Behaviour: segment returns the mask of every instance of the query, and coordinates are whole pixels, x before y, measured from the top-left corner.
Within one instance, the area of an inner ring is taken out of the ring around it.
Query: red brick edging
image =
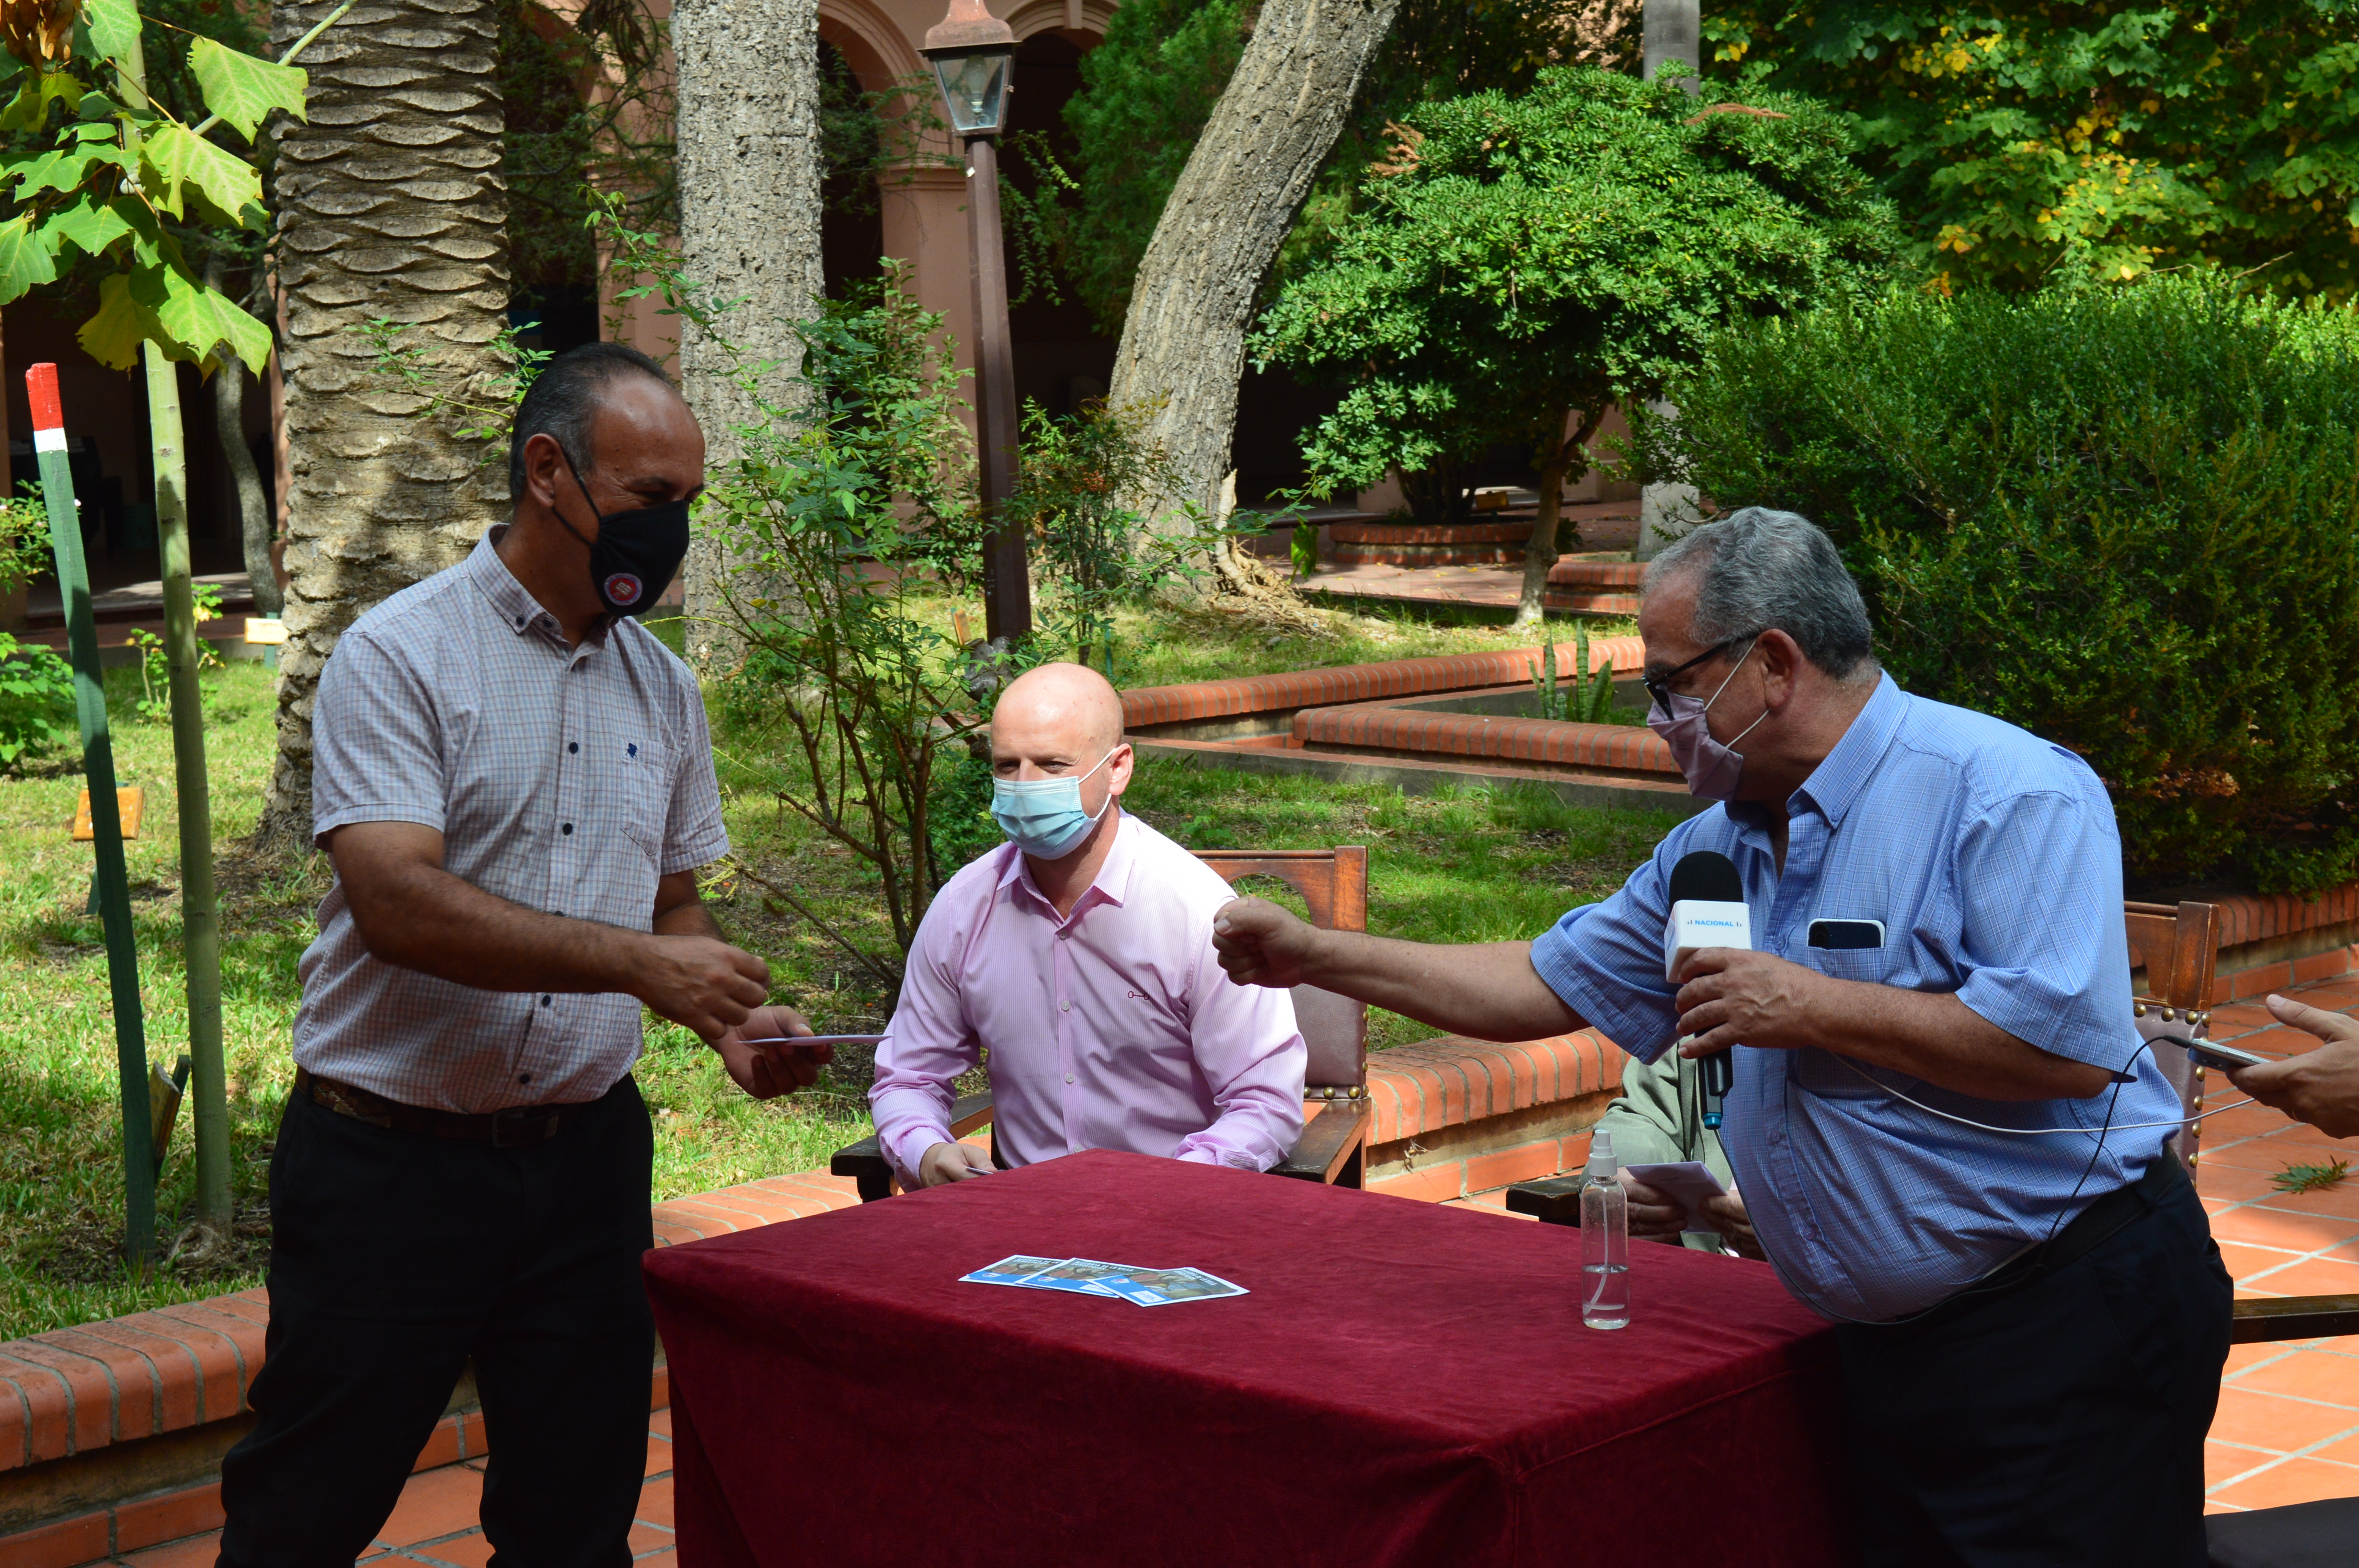
[[[1539,763],[1677,778],[1680,772],[1667,743],[1649,730],[1633,726],[1492,717],[1377,707],[1343,707],[1298,710],[1293,720],[1291,746],[1321,745]]]
[[[1135,688],[1123,693],[1125,729],[1136,730],[1161,724],[1333,705],[1511,684],[1529,679],[1538,664],[1539,648],[1530,648],[1406,659],[1156,687]],[[1644,666],[1642,641],[1634,636],[1595,639],[1591,642],[1591,670],[1609,662],[1617,672],[1633,672]],[[1557,643],[1559,675],[1574,672],[1574,647],[1569,641]]]

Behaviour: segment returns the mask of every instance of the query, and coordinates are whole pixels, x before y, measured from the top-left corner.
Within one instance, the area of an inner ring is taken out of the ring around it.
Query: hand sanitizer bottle
[[[1622,1328],[1628,1323],[1626,1196],[1616,1176],[1617,1163],[1608,1131],[1594,1134],[1580,1197],[1584,1298],[1582,1305],[1583,1323],[1591,1328],[1606,1330]]]

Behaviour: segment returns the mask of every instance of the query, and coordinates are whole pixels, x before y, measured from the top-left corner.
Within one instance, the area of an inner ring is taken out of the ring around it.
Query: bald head
[[[1119,694],[1103,676],[1081,665],[1054,662],[1027,672],[1005,689],[995,710],[993,723],[995,744],[1004,731],[1017,731],[1032,737],[1054,736],[1061,742],[1087,752],[1092,762],[1122,741],[1124,717]]]
[[[995,776],[1015,782],[1069,776],[1079,777],[1083,809],[1094,816],[1102,812],[1110,795],[1119,795],[1126,787],[1132,773],[1131,752],[1123,741],[1124,723],[1120,697],[1105,677],[1082,665],[1061,662],[1034,668],[1008,686],[998,699],[990,728]]]

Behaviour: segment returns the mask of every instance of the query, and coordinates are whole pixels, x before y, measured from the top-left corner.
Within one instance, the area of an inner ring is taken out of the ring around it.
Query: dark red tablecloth
[[[1578,1230],[1168,1160],[1094,1152],[946,1187],[648,1253],[645,1270],[670,1369],[680,1557],[686,1568],[766,1565],[1190,1564],[1192,1568],[1465,1565],[1839,1564],[1851,1560],[1834,1436],[1832,1341],[1764,1266],[1653,1245],[1633,1246],[1633,1323],[1616,1333],[1581,1325]],[[1245,1296],[1146,1309],[1119,1300],[962,1282],[957,1276],[1016,1252],[1207,1270],[1250,1289]]]

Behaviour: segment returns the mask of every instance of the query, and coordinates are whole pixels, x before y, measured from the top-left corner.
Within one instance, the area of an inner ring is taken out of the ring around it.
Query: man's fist
[[[809,1036],[813,1031],[800,1013],[788,1006],[777,1005],[754,1008],[741,1022],[724,1031],[712,1044],[731,1076],[742,1089],[756,1099],[770,1099],[814,1083],[821,1068],[832,1059],[832,1046],[771,1044],[781,1037]]]
[[[1819,1000],[1831,982],[1826,976],[1773,955],[1744,949],[1709,947],[1697,950],[1683,962],[1677,977],[1682,987],[1674,999],[1682,1034],[1690,1037],[1680,1049],[1684,1056],[1696,1059],[1740,1044],[1761,1048],[1799,1048],[1819,1044]]]
[[[767,999],[770,980],[768,967],[762,960],[713,936],[654,935],[645,937],[635,993],[657,1014],[689,1028],[709,1043],[715,1043],[731,1028],[741,1023]]]
[[[2267,999],[2267,1009],[2280,1022],[2319,1037],[2324,1045],[2276,1062],[2233,1070],[2227,1075],[2236,1087],[2257,1100],[2336,1138],[2359,1135],[2359,1020],[2271,994]]]
[[[1288,988],[1303,982],[1303,965],[1318,935],[1315,929],[1281,906],[1260,898],[1249,897],[1232,902],[1217,911],[1213,924],[1213,945],[1221,964],[1235,984]]]
[[[956,1141],[932,1144],[921,1158],[918,1175],[920,1185],[930,1187],[993,1173],[994,1168],[987,1152]]]

